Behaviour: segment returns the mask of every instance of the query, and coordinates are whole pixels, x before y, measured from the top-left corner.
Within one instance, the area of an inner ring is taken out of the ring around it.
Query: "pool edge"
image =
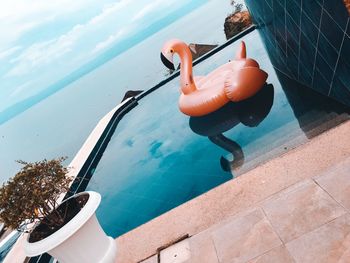
[[[138,262],[153,255],[158,253],[160,248],[166,244],[170,244],[185,235],[192,236],[222,221],[259,203],[270,196],[282,190],[307,178],[311,178],[328,169],[350,156],[350,140],[348,136],[350,132],[350,121],[347,121],[313,138],[309,141],[293,149],[282,155],[268,161],[249,171],[237,178],[231,180],[161,215],[116,239],[119,252],[118,263],[129,262]]]

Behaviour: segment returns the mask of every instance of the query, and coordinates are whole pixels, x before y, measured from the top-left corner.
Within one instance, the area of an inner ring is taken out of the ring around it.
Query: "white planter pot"
[[[117,250],[115,240],[112,238],[107,236],[101,227],[96,217],[95,212],[101,200],[100,194],[91,191],[87,191],[89,198],[83,209],[65,225],[54,233],[46,238],[37,242],[29,243],[29,235],[24,245],[25,254],[30,257],[37,256],[43,253],[48,253],[59,261],[59,263],[95,263],[99,262],[104,263],[115,263]],[[77,196],[83,194],[82,192],[74,196]]]

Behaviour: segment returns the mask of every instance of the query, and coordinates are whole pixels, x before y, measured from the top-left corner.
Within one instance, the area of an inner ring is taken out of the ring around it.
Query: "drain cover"
[[[189,262],[191,254],[190,253],[190,248],[189,239],[185,239],[165,249],[160,251],[160,263],[180,263]]]

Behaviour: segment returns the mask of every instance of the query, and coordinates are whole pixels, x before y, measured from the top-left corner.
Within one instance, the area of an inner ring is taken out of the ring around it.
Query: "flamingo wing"
[[[268,74],[264,71],[256,67],[245,67],[237,71],[232,74],[227,76],[225,83],[225,87],[224,87],[226,95],[230,100],[236,102],[244,100],[256,94],[263,86],[266,81]]]

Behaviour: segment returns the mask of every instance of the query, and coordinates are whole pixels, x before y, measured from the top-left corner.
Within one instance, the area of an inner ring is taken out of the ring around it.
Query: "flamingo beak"
[[[162,63],[169,69],[174,70],[175,70],[175,67],[173,61],[173,57],[171,53],[170,52],[167,56],[167,54],[164,55],[162,51],[160,55]]]

